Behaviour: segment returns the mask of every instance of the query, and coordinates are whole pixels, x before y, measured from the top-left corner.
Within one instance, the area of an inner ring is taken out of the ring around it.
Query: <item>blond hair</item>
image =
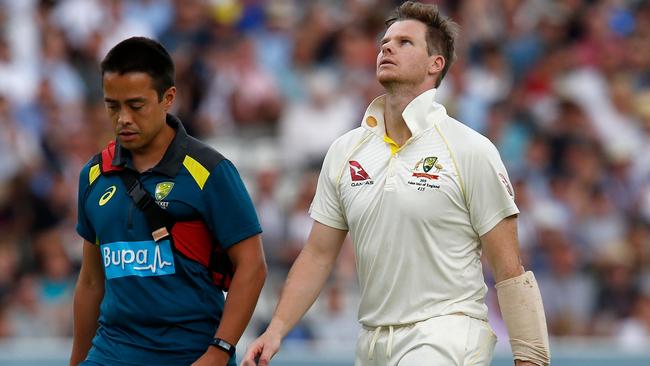
[[[387,19],[385,23],[387,27],[398,21],[409,20],[416,20],[424,23],[427,27],[426,37],[428,54],[431,55],[438,52],[445,60],[445,64],[436,83],[437,88],[456,58],[455,49],[455,43],[459,30],[458,24],[440,13],[437,5],[426,4],[410,1],[406,1],[396,9],[394,13]]]

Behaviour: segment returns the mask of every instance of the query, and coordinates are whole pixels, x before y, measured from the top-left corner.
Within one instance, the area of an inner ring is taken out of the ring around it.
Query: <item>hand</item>
[[[209,346],[207,351],[197,360],[190,366],[226,366],[230,358],[227,353],[215,347]]]
[[[515,366],[538,366],[538,365],[529,361],[515,360]]]
[[[240,366],[268,366],[272,357],[276,354],[280,347],[282,337],[279,334],[271,333],[267,330],[249,346]],[[259,357],[259,364],[255,362],[256,357]]]

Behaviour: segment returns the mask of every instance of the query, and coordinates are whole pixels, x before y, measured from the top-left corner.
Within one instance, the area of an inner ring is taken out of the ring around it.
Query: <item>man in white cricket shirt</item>
[[[363,327],[358,339],[355,366],[489,365],[496,339],[487,322],[486,291],[480,258],[483,250],[495,277],[500,308],[509,332],[515,365],[549,365],[550,354],[543,306],[535,277],[521,267],[517,238],[517,209],[508,176],[497,151],[489,140],[447,115],[445,108],[434,100],[436,89],[453,61],[457,25],[439,14],[436,6],[407,2],[398,8],[395,16],[389,19],[377,59],[377,77],[387,93],[373,101],[366,112],[360,127],[344,135],[333,143],[325,159],[310,213],[315,221],[307,244],[291,269],[273,318],[266,332],[249,346],[242,365],[265,365],[278,350],[282,339],[314,302],[329,275],[348,231],[354,243],[361,295],[358,317]]]

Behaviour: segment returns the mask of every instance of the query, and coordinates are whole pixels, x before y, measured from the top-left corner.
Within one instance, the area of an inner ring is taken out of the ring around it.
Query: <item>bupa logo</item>
[[[349,166],[352,183],[351,186],[358,186],[366,184],[373,184],[373,182],[368,174],[358,161],[349,161]]]
[[[114,242],[101,245],[101,251],[107,279],[111,279],[128,276],[140,276],[140,277],[169,275],[175,273],[174,260],[170,242],[167,239],[157,244],[153,241],[127,242]]]

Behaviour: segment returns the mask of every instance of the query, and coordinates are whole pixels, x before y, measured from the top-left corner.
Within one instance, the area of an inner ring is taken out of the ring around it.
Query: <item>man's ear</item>
[[[172,106],[175,99],[176,93],[176,88],[177,87],[173,86],[171,87],[165,91],[162,102],[164,103],[164,110],[167,112]]]
[[[437,74],[441,73],[445,66],[446,62],[443,56],[439,55],[434,55],[430,56],[430,62],[428,70],[429,75]]]

